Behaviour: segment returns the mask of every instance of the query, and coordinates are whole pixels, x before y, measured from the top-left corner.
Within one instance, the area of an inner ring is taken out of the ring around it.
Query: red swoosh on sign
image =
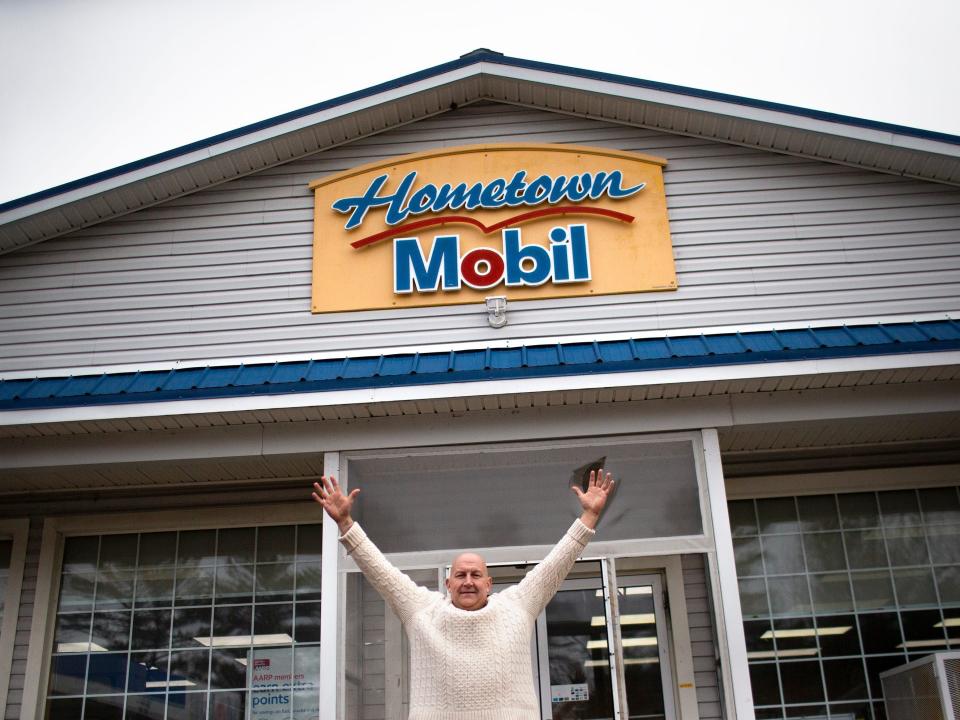
[[[532,211],[520,214],[488,226],[469,216],[443,216],[402,224],[350,243],[355,250],[395,236],[433,226],[451,224],[467,224],[475,226],[485,234],[490,234],[501,229],[544,217],[560,215],[589,215],[605,217],[627,223],[633,222],[634,216],[608,209],[570,206],[561,206]]]

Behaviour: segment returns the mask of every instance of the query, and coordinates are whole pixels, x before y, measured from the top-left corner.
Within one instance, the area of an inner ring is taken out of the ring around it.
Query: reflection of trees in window
[[[65,540],[48,692],[47,719],[76,719],[86,698],[85,716],[144,718],[194,718],[213,711],[228,718],[245,707],[249,693],[248,669],[256,652],[286,653],[287,700],[308,716],[318,711],[319,633],[313,629],[319,620],[321,526],[317,525],[280,526],[79,537]],[[295,661],[305,670],[294,693],[292,678]]]

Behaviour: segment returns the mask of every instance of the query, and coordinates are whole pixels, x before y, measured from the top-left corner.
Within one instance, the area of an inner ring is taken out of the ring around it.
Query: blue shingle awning
[[[844,326],[704,335],[580,342],[363,357],[290,361],[260,364],[205,367],[5,380],[0,381],[0,410],[12,410],[237,397],[460,382],[639,371],[944,351],[960,349],[960,323],[950,320],[922,322]]]

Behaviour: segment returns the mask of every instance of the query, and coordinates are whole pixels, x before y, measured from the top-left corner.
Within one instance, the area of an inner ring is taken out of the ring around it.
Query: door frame
[[[715,499],[711,497],[704,447],[703,431],[679,431],[614,435],[585,433],[579,426],[568,435],[555,438],[523,437],[506,442],[493,440],[476,443],[436,444],[437,440],[409,446],[331,451],[324,454],[325,474],[339,476],[341,488],[350,488],[350,461],[370,457],[382,458],[397,455],[455,455],[477,451],[629,442],[638,443],[683,440],[692,442],[703,528],[699,535],[612,541],[594,541],[590,547],[597,553],[592,559],[604,557],[641,564],[643,569],[663,573],[670,602],[667,615],[678,619],[670,628],[673,649],[674,703],[677,720],[700,720],[690,629],[688,625],[681,557],[685,554],[702,555],[707,566],[707,591],[711,593],[713,558],[717,551],[712,512]],[[328,712],[333,717],[342,717],[344,709],[342,687],[345,587],[340,581],[341,574],[359,571],[340,546],[336,527],[330,522],[324,533],[323,592],[328,601],[321,608],[323,654],[321,671],[321,714]],[[401,571],[433,569],[438,572],[438,589],[443,592],[443,568],[457,549],[391,553],[386,557]],[[519,556],[523,563],[542,560],[553,544],[511,548],[495,547],[471,549],[484,554],[490,566],[516,564],[510,560]],[[724,653],[726,615],[710,610],[715,638]],[[722,666],[717,674],[722,685],[730,682]]]

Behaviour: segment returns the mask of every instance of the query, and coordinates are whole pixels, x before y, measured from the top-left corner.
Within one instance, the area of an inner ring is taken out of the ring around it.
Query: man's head
[[[459,609],[468,610],[477,610],[485,606],[492,588],[493,580],[488,573],[485,561],[480,555],[473,553],[463,553],[454,559],[446,585],[452,604]]]

